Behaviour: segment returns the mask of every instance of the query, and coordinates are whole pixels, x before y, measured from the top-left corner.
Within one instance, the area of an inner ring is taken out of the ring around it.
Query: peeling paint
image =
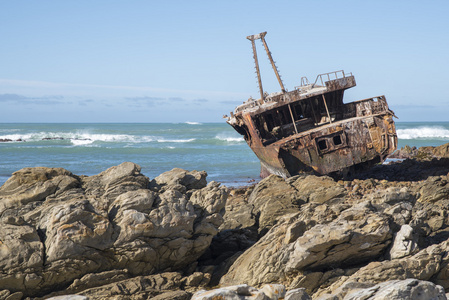
[[[261,161],[261,177],[273,174],[289,177],[304,171],[312,171],[319,174],[328,174],[336,172],[344,173],[371,166],[382,161],[397,148],[397,136],[393,119],[394,113],[389,109],[385,96],[379,96],[347,103],[343,102],[344,91],[356,85],[354,76],[342,70],[318,75],[312,85],[305,76],[301,80],[301,85],[289,92],[285,89],[264,38],[267,32],[247,37],[252,43],[261,96],[260,100],[251,98],[236,108],[227,119],[227,123],[243,136],[250,147]],[[256,39],[261,39],[265,48],[281,87],[281,92],[269,94],[263,92],[255,45]]]

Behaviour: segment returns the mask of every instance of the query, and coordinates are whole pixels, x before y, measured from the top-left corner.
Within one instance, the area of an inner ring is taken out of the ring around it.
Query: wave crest
[[[219,134],[215,136],[215,138],[221,141],[224,141],[230,143],[237,143],[244,142],[244,138],[243,137],[239,137],[231,136],[223,134]]]
[[[438,126],[432,127],[425,126],[421,127],[404,129],[397,129],[397,134],[399,139],[407,139],[405,140],[414,139],[424,139],[422,140],[431,139],[440,139],[442,140],[449,139],[449,129],[442,127]]]

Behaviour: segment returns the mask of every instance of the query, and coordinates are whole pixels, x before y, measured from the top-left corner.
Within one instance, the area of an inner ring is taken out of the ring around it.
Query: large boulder
[[[254,207],[254,212],[258,217],[259,232],[264,233],[272,227],[277,222],[278,218],[286,214],[298,211],[301,204],[306,203],[300,199],[300,195],[296,189],[287,181],[279,176],[271,175],[259,182],[252,192],[247,202]]]
[[[301,213],[291,214],[285,217],[262,238],[237,259],[228,272],[221,280],[221,285],[231,285],[241,282],[245,282],[252,285],[257,285],[274,282],[287,283],[296,276],[302,276],[304,271],[319,270],[340,267],[346,267],[366,262],[382,254],[391,242],[392,234],[389,224],[389,217],[376,211],[366,203],[345,209],[338,216],[334,211],[334,219],[321,218],[319,214],[329,213],[328,206],[324,205],[310,204],[309,214],[305,208]]]
[[[213,181],[206,186],[203,181],[205,172],[196,172],[198,178],[186,171],[160,175],[168,182],[179,182],[186,185],[180,190],[177,186],[168,184],[162,189],[150,189],[149,179],[140,173],[139,165],[127,162],[90,177],[78,177],[63,169],[27,168],[16,172],[0,189],[0,203],[2,230],[0,234],[0,287],[12,293],[20,292],[27,296],[42,295],[49,291],[66,287],[88,274],[105,272],[127,268],[129,276],[134,276],[165,271],[191,270],[192,265],[204,253],[223,222],[222,217],[228,190]],[[179,173],[185,174],[184,180],[179,181]]]

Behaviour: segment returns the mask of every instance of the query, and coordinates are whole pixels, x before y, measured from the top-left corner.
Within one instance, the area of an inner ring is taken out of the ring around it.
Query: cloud
[[[227,100],[225,101],[220,101],[220,104],[231,105],[237,106],[242,104],[244,102],[240,100]]]
[[[185,102],[186,100],[182,98],[178,97],[171,97],[167,99],[171,102]]]
[[[200,104],[205,103],[210,101],[207,99],[194,99],[193,101],[198,104]]]
[[[0,94],[0,101],[5,102],[15,102],[22,101],[27,99],[27,97],[21,95],[15,94]]]
[[[82,91],[90,90],[103,91],[103,95],[107,91],[115,93],[119,92],[153,93],[187,95],[193,96],[204,95],[208,95],[208,97],[232,97],[242,98],[246,97],[247,93],[242,93],[222,91],[198,90],[171,89],[145,86],[112,85],[90,84],[69,83],[40,81],[34,80],[20,80],[0,78],[0,86],[12,88],[19,88],[53,90],[68,91],[66,90],[74,91],[79,94]],[[181,98],[175,98],[179,100],[184,100]]]
[[[50,96],[34,97],[28,97],[23,95],[15,94],[0,94],[0,102],[9,102],[15,104],[29,104],[44,105],[67,104],[71,102],[65,102],[63,96],[55,95]]]
[[[78,101],[78,105],[82,106],[86,106],[90,104],[95,102],[94,100],[90,99],[84,99],[86,100],[82,100]]]
[[[127,104],[140,107],[144,106],[153,106],[163,104],[166,102],[166,98],[156,97],[144,96],[141,96],[137,97],[124,97],[127,102]]]

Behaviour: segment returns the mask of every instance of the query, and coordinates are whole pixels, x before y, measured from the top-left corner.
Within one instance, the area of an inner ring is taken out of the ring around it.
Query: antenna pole
[[[261,99],[264,100],[264,95],[261,78],[260,72],[257,55],[256,47],[255,43],[255,39],[256,39],[260,38],[258,36],[260,35],[252,35],[247,37],[247,39],[251,41],[252,45],[253,52],[253,56],[255,61],[255,66],[257,74],[258,82],[260,93]]]
[[[281,79],[277,68],[273,59],[270,50],[269,52],[268,46],[264,38],[267,33],[268,32],[264,32],[260,34],[260,39],[261,39],[266,51],[271,64],[273,69],[275,73],[281,88],[282,92],[285,93],[285,89],[283,83]]]

